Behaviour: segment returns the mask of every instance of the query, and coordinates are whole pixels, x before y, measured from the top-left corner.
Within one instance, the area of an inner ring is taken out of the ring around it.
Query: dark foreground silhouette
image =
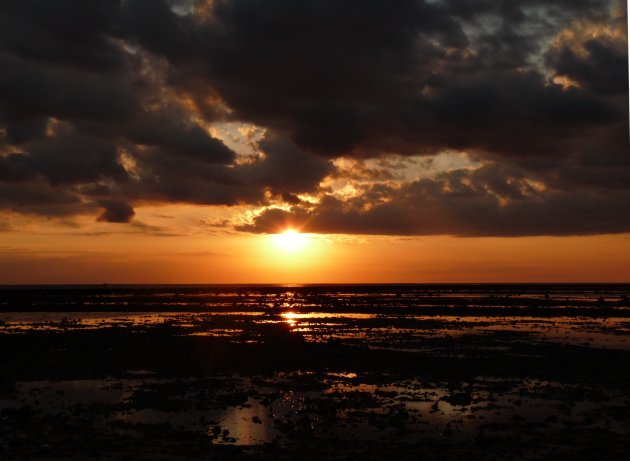
[[[0,459],[481,459],[626,460],[630,449],[630,322],[623,298],[623,285],[610,288],[552,291],[548,287],[526,295],[510,287],[510,296],[489,290],[436,293],[434,288],[414,291],[410,287],[321,291],[312,295],[304,289],[257,288],[226,293],[204,293],[199,288],[165,292],[155,289],[40,291],[1,291],[5,311],[0,317]]]

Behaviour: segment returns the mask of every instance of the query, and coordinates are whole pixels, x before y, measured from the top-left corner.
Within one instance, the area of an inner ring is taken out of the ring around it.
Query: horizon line
[[[577,286],[600,285],[630,285],[630,281],[618,282],[598,282],[594,281],[588,282],[571,281],[571,282],[562,281],[542,282],[522,281],[524,282],[337,282],[277,283],[105,283],[34,283],[0,284],[0,289],[15,288],[61,288],[66,287],[87,288],[164,287],[281,287],[286,288],[297,287],[324,286],[438,286],[510,286],[514,285],[523,286],[547,286],[562,285]]]

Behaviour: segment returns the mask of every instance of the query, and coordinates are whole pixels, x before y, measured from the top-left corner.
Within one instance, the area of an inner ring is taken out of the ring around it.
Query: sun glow
[[[281,316],[284,320],[286,324],[292,327],[296,325],[298,316],[296,313],[292,312],[286,312],[281,314]]]
[[[303,248],[308,241],[308,237],[306,234],[302,234],[294,229],[288,229],[283,232],[274,235],[274,239],[277,246],[282,250],[292,252],[297,251]]]

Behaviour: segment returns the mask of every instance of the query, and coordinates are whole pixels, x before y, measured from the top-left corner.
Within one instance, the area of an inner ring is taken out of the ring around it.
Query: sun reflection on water
[[[299,317],[299,315],[293,312],[285,312],[280,315],[289,326],[295,326]]]

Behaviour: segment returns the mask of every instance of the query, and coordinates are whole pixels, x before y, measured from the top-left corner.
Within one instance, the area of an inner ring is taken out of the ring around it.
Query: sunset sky
[[[0,284],[35,283],[319,283],[342,282],[630,282],[630,167],[626,1],[607,0],[0,0]],[[302,234],[277,236],[290,228]]]

